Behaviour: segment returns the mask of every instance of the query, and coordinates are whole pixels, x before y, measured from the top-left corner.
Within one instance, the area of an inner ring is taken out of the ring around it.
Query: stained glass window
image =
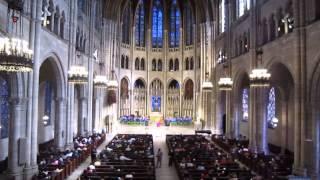
[[[219,33],[223,33],[225,30],[225,17],[226,19],[225,14],[225,0],[221,0],[219,4]]]
[[[189,3],[185,3],[184,11],[185,17],[185,37],[186,45],[188,46],[193,44],[193,17],[191,8]]]
[[[246,11],[250,9],[250,0],[238,0],[238,17],[240,17],[244,15]]]
[[[131,25],[130,20],[130,6],[127,6],[124,11],[123,13],[122,20],[122,42],[126,44],[129,44],[130,42],[130,23]]]
[[[160,0],[156,0],[152,10],[153,14],[152,14],[153,19],[152,30],[152,44],[153,48],[162,48],[163,44],[163,10],[161,5]]]
[[[0,132],[0,139],[9,137],[8,136],[9,126],[9,117],[10,113],[9,102],[9,86],[7,81],[3,79],[0,78],[0,116],[1,120],[0,127],[1,125]]]
[[[180,13],[177,5],[177,1],[175,0],[174,0],[170,10],[170,47],[177,47],[179,46],[180,34]]]
[[[273,128],[277,127],[278,123],[278,119],[276,117],[276,97],[275,88],[273,87],[271,88],[270,89],[268,95],[267,113],[267,121],[269,125],[269,127],[273,127]]]
[[[244,88],[242,91],[242,120],[247,121],[249,116],[249,90],[248,88]]]
[[[135,30],[135,36],[136,46],[143,47],[145,46],[145,10],[143,2],[139,4],[136,12],[135,21],[136,25]]]
[[[50,124],[51,117],[52,101],[52,95],[53,91],[51,83],[48,81],[46,81],[45,84],[45,110],[44,115],[48,118],[43,120],[46,120],[46,124]]]

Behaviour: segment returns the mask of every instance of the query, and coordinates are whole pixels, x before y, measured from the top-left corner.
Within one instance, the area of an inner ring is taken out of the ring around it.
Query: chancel
[[[108,179],[166,180],[257,179],[320,179],[320,20],[320,0],[0,0],[0,179],[8,180],[67,179],[73,180]]]

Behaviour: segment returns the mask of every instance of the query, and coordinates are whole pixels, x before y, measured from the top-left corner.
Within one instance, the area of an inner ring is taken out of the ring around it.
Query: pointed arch
[[[145,60],[146,59],[142,58],[140,64],[140,70],[144,71],[145,69]]]
[[[152,62],[152,71],[156,71],[157,69],[157,64],[156,59],[153,59]]]
[[[135,70],[140,70],[140,62],[139,58],[136,58],[135,63]]]
[[[162,66],[163,68],[162,61],[160,58],[158,61],[158,66],[157,64],[158,68],[157,70],[159,71],[162,71]]]

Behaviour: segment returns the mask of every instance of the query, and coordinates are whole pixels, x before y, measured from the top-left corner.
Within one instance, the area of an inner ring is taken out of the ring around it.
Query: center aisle
[[[178,175],[174,166],[174,165],[170,167],[168,165],[169,160],[168,155],[168,149],[166,143],[166,135],[169,134],[194,134],[194,128],[192,127],[181,127],[177,126],[173,127],[167,127],[163,126],[159,127],[153,126],[146,127],[142,126],[136,126],[120,125],[118,128],[118,133],[137,134],[151,134],[153,135],[154,147],[154,151],[155,157],[156,155],[159,147],[162,150],[163,154],[162,160],[162,164],[161,168],[156,168],[156,179],[159,180],[179,180]],[[156,162],[156,157],[155,159]]]
[[[156,157],[156,155],[158,150],[160,147],[163,153],[162,161],[162,165],[161,168],[156,168],[156,179],[159,180],[177,180],[179,179],[175,168],[174,165],[170,167],[168,165],[169,160],[168,153],[168,149],[166,143],[166,135],[164,132],[163,134],[159,134],[153,135],[154,145],[154,152]],[[155,159],[156,161],[156,158]]]

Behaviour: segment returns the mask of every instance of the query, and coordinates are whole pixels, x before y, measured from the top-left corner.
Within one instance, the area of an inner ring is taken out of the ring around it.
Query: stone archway
[[[134,84],[133,95],[133,102],[134,106],[132,107],[133,109],[133,113],[138,116],[145,116],[146,114],[146,93],[147,95],[146,88],[146,84],[144,80],[140,78],[136,80]]]
[[[120,84],[120,116],[129,115],[130,115],[130,88],[129,83],[130,85],[128,78],[125,77],[121,79]]]
[[[180,85],[178,81],[174,79],[173,79],[168,82],[167,92],[166,107],[166,116],[169,117],[174,117],[179,116],[181,115],[181,111],[180,94]]]
[[[269,144],[269,150],[273,150],[270,148],[274,145],[281,148],[283,153],[285,152],[289,153],[294,151],[294,99],[294,80],[292,75],[290,71],[284,64],[275,62],[271,65],[269,69],[270,69],[271,77],[270,82],[270,86],[267,92],[266,106],[266,116],[270,115],[270,112],[268,115],[268,111],[272,111],[268,107],[270,99],[270,89],[274,88],[275,98],[275,118],[279,120],[277,127],[273,128],[268,120],[272,118],[267,117],[268,124],[267,137],[267,141]]]
[[[237,74],[237,75],[234,81],[233,96],[233,103],[234,101],[233,109],[232,118],[233,116],[233,121],[232,125],[233,133],[234,137],[238,137],[240,135],[244,136],[249,137],[249,124],[248,120],[249,116],[249,86],[249,76],[247,72],[246,71],[242,71]],[[223,117],[223,113],[220,118],[221,120]]]
[[[63,70],[59,60],[56,56],[50,56],[44,60],[40,67],[39,91],[38,108],[38,135],[38,143],[41,144],[49,141],[54,139],[55,145],[59,148],[63,148],[65,145],[65,127],[66,113],[65,84],[66,86]]]

